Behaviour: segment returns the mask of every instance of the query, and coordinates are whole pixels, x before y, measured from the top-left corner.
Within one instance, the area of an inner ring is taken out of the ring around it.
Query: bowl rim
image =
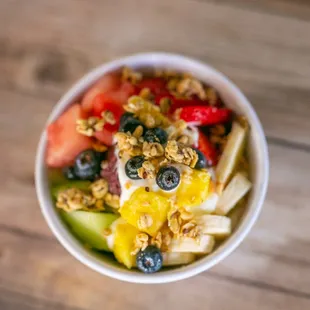
[[[261,158],[260,177],[258,184],[259,188],[253,203],[246,213],[239,226],[226,242],[212,253],[199,260],[192,263],[186,266],[180,267],[164,272],[149,275],[138,272],[134,272],[115,267],[103,261],[101,261],[85,249],[69,231],[61,221],[54,208],[50,197],[46,198],[46,192],[48,188],[47,182],[44,182],[46,138],[45,125],[38,144],[35,162],[35,183],[36,191],[42,213],[51,230],[58,240],[71,255],[84,264],[94,270],[104,275],[120,280],[135,283],[166,283],[189,278],[209,269],[221,261],[236,249],[245,238],[256,221],[260,213],[266,195],[269,176],[269,160],[267,143],[263,129],[256,113],[248,100],[238,87],[223,74],[209,65],[194,59],[182,55],[176,54],[157,52],[151,53],[142,53],[120,58],[103,64],[95,68],[85,75],[70,88],[61,98],[54,107],[47,121],[48,124],[59,116],[63,110],[75,100],[98,79],[107,72],[125,65],[140,64],[153,65],[162,60],[181,63],[179,67],[182,72],[182,62],[197,69],[209,71],[220,80],[236,97],[243,107],[251,117],[251,128],[255,130],[256,141],[259,146],[256,150]]]

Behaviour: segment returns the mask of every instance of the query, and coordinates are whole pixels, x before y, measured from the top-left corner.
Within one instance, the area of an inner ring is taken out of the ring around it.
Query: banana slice
[[[167,266],[184,265],[188,264],[194,261],[195,259],[195,255],[192,253],[180,252],[182,253],[174,252],[164,252],[163,254],[162,252],[163,260],[163,266]]]
[[[204,234],[208,234],[217,237],[225,237],[231,234],[231,220],[229,217],[216,215],[204,215],[198,218],[197,219],[197,224],[201,227]]]
[[[225,189],[221,195],[217,204],[216,208],[215,213],[219,215],[225,215],[231,210],[232,210],[239,200],[246,195],[246,194],[250,189],[252,185],[252,184],[243,174],[239,173],[237,173],[230,182]]]
[[[248,129],[237,122],[234,122],[232,126],[232,130],[228,137],[228,140],[222,155],[216,168],[216,177],[218,192],[222,191],[229,179],[236,166],[244,147],[246,134]]]
[[[214,213],[214,212],[216,209],[216,207],[219,197],[217,193],[211,193],[204,202],[197,206],[193,207],[192,207],[189,209],[193,214],[198,216],[200,215]]]
[[[197,240],[187,237],[180,237],[177,239],[173,239],[169,247],[169,252],[184,252],[201,253],[206,254],[210,253],[213,249],[215,242],[214,237],[209,235],[203,235]]]

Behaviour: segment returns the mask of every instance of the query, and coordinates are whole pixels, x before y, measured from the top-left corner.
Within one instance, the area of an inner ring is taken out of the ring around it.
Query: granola
[[[176,141],[172,140],[169,140],[165,149],[165,157],[169,160],[178,163],[184,164],[189,166],[192,168],[194,168],[198,160],[198,155],[196,151],[193,148],[184,146]]]
[[[160,126],[166,127],[171,123],[160,111],[160,107],[155,105],[151,102],[139,96],[133,96],[128,99],[128,103],[124,107],[127,112],[134,113],[136,118],[138,118],[147,128],[152,128]]]
[[[103,112],[102,113],[101,115],[103,119],[106,123],[113,125],[116,124],[116,120],[114,115],[112,111],[107,110]]]
[[[214,88],[208,87],[205,91],[205,98],[211,106],[215,106],[218,103],[219,99],[217,94]]]
[[[151,244],[159,248],[159,250],[162,246],[162,233],[159,231],[151,240]]]
[[[143,88],[139,93],[139,97],[143,98],[145,100],[152,100],[154,97],[149,88]]]
[[[176,86],[176,91],[181,95],[183,95],[187,97],[192,97],[190,96],[194,95],[198,96],[201,100],[205,100],[206,96],[206,94],[203,86],[201,82],[196,79],[189,77],[187,77],[178,82]]]
[[[143,76],[142,73],[135,71],[132,69],[128,67],[124,67],[122,71],[122,80],[124,81],[128,81],[134,84],[135,84],[141,80]]]
[[[134,240],[134,244],[133,249],[131,253],[131,255],[135,255],[141,250],[143,251],[148,246],[149,236],[145,233],[140,233],[138,234],[137,234]]]
[[[96,200],[94,197],[76,188],[70,188],[60,192],[57,196],[56,206],[61,209],[62,209],[67,212],[69,212],[79,210],[87,210],[95,204]]]
[[[104,202],[110,207],[116,210],[118,210],[120,206],[120,197],[117,195],[109,193],[107,193],[104,197]]]
[[[138,225],[139,229],[143,230],[148,228],[152,226],[153,222],[153,219],[151,215],[146,213],[145,213],[141,215],[138,221]]]
[[[145,179],[154,179],[156,176],[156,168],[154,164],[150,161],[147,160],[143,162],[142,167],[138,169],[138,174],[140,178]]]
[[[125,152],[129,154],[130,156],[134,156],[141,155],[142,153],[142,144],[139,139],[130,133],[129,132],[127,133],[119,132],[115,134],[115,137],[117,141],[120,152]]]
[[[99,179],[91,184],[90,187],[92,194],[96,199],[100,199],[104,198],[104,197],[108,192],[108,182],[104,179]]]
[[[144,141],[143,143],[142,150],[143,155],[147,158],[149,158],[160,157],[164,155],[165,151],[163,147],[160,143],[154,142],[148,142]]]
[[[167,114],[172,104],[171,100],[168,98],[162,98],[159,103],[160,107],[160,109],[161,113],[166,114]]]
[[[104,120],[97,117],[90,117],[87,119],[78,119],[76,122],[76,130],[80,133],[82,134],[90,137],[93,136],[96,131],[100,131],[102,130],[105,123],[105,121]]]

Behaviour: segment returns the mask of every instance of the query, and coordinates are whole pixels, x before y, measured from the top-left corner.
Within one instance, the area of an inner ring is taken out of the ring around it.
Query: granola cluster
[[[105,121],[104,120],[97,117],[90,117],[87,119],[78,119],[76,123],[76,130],[80,133],[86,136],[90,136],[89,137],[93,136],[96,131],[100,131],[102,130],[105,123]]]
[[[128,81],[133,84],[135,84],[141,80],[143,76],[141,72],[134,71],[134,70],[128,67],[124,67],[122,71],[122,81]]]
[[[194,219],[194,218],[193,214],[182,208],[177,208],[175,205],[170,211],[168,215],[168,225],[173,234],[177,237],[182,236],[183,236],[196,239],[197,238],[198,238],[200,234],[199,227]]]
[[[102,118],[92,116],[86,119],[78,119],[76,122],[76,128],[77,132],[86,136],[90,137],[94,136],[94,132],[101,131],[106,123],[113,125],[117,122],[116,121],[114,115],[111,111],[106,110],[101,114]]]
[[[160,143],[156,142],[148,142],[144,141],[143,143],[142,150],[143,155],[147,158],[150,158],[159,157],[163,156],[165,151],[163,146]]]
[[[175,141],[176,140],[169,140],[165,149],[165,157],[170,161],[191,166],[189,167],[194,168],[198,160],[198,156],[197,152],[193,149]]]
[[[135,117],[141,121],[147,128],[164,127],[169,126],[170,122],[160,111],[160,107],[155,105],[150,101],[146,100],[140,96],[133,96],[128,99],[128,103],[124,107],[127,112],[134,113]]]
[[[149,244],[149,236],[145,233],[140,233],[136,235],[134,242],[133,251],[132,249],[131,255],[136,255],[140,250],[144,251]]]
[[[195,220],[193,214],[189,212],[182,208],[178,209],[175,205],[170,211],[168,215],[168,220],[157,234],[152,237],[145,233],[140,233],[136,235],[136,236],[131,254],[136,255],[141,249],[142,251],[149,245],[154,245],[159,248],[162,252],[166,252],[169,250],[169,246],[173,238],[178,238],[182,236],[199,240],[200,236],[201,236],[200,229]],[[143,228],[147,225],[151,224],[150,219],[147,215],[142,215],[141,220]]]
[[[157,169],[155,164],[148,160],[147,160],[143,162],[142,167],[138,169],[138,174],[140,178],[145,179],[154,179],[156,176]]]
[[[148,228],[152,226],[153,224],[153,219],[151,215],[147,213],[145,213],[141,215],[138,221],[138,225],[139,229],[143,230]]]
[[[224,125],[220,124],[221,125],[216,125],[211,128],[210,131],[210,141],[222,152],[224,149],[226,145],[227,141],[226,129],[225,129]]]
[[[62,209],[67,212],[69,212],[79,210],[84,210],[93,209],[94,205],[95,205],[96,199],[91,195],[84,193],[83,191],[76,188],[70,188],[60,192],[57,196],[56,206],[61,209]]]
[[[161,252],[165,252],[168,251],[168,248],[171,242],[173,236],[170,229],[169,230],[168,226],[164,226],[155,236],[151,237],[147,234],[145,233],[140,233],[136,235],[131,255],[136,255],[139,251],[143,251],[149,245],[153,245],[157,247],[163,251]]]
[[[170,140],[174,140],[179,143],[186,145],[192,145],[193,143],[193,141],[190,135],[189,134],[189,130],[191,130],[187,127],[187,123],[183,120],[180,119],[173,123],[173,125],[169,128],[169,132],[168,139]]]
[[[90,185],[89,192],[84,191],[76,188],[69,188],[61,191],[57,194],[56,201],[56,206],[64,211],[69,212],[80,210],[87,211],[104,211],[106,205],[116,210],[119,209],[120,204],[119,201],[119,196],[110,194],[108,191],[108,182],[104,179],[100,179],[95,181]]]
[[[143,88],[139,93],[139,97],[143,98],[145,100],[150,101],[148,100],[153,100],[154,97],[149,88]]]
[[[210,87],[204,87],[202,83],[197,79],[193,78],[191,74],[187,73],[178,73],[172,70],[155,70],[155,76],[163,78],[167,81],[167,85],[170,92],[172,94],[177,98],[188,98],[194,95],[195,96],[202,100],[207,100],[211,106],[217,105],[220,101],[219,97],[217,93],[214,88]]]
[[[115,210],[118,210],[120,207],[120,198],[119,196],[115,194],[107,193],[104,198],[104,201],[107,205]]]
[[[137,133],[136,133],[139,127],[143,128],[139,125],[133,134],[129,132],[125,133],[121,132],[115,133],[115,137],[117,141],[121,157],[123,153],[126,153],[131,156],[137,156],[142,154],[142,152],[143,138],[139,138]]]

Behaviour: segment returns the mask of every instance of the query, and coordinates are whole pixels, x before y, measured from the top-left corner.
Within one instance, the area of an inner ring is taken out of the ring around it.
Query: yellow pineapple
[[[123,205],[120,210],[121,216],[129,223],[137,228],[141,231],[145,232],[152,236],[156,235],[156,234],[167,219],[167,214],[170,207],[170,203],[167,198],[158,193],[152,192],[148,192],[143,188],[139,188],[131,195],[130,199],[126,201]]]
[[[123,219],[119,219],[115,224],[114,241],[113,251],[116,259],[121,263],[125,265],[129,269],[135,266],[135,255],[132,255],[131,253],[133,249],[135,237],[139,232],[136,228],[131,225],[126,223]]]
[[[210,179],[210,174],[205,170],[192,170],[189,174],[187,171],[181,175],[181,181],[176,193],[176,204],[181,207],[192,207],[200,205],[204,201],[206,200],[209,193]]]

